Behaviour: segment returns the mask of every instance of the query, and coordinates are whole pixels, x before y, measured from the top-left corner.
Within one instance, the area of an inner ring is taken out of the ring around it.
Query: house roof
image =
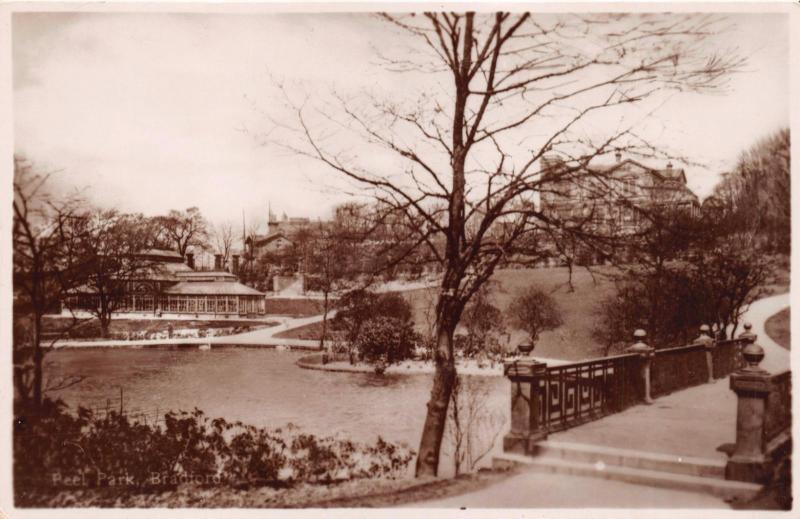
[[[280,238],[290,241],[281,231],[277,231],[263,236],[257,236],[252,240],[255,246],[263,246],[268,244]]]
[[[139,255],[146,256],[154,256],[176,260],[175,259],[183,261],[183,257],[177,252],[172,250],[160,249],[150,248],[152,249],[144,249],[139,252]]]
[[[236,275],[226,271],[196,271],[189,269],[189,270],[177,273],[178,277],[183,279],[202,278],[229,278],[232,280],[238,279]]]
[[[230,281],[192,282],[186,280],[164,290],[164,293],[169,294],[194,295],[243,295],[264,296],[262,292],[246,286],[238,282]]]
[[[181,276],[194,271],[184,263],[170,262],[159,262],[151,264],[145,266],[140,275],[135,277],[143,279],[150,280],[178,281],[178,276]]]
[[[621,168],[627,165],[633,165],[656,174],[658,176],[663,179],[676,180],[681,180],[686,181],[684,168],[671,168],[671,167],[660,169],[650,167],[632,159],[628,158],[619,162],[609,164],[591,165],[588,169],[599,172],[611,172]]]

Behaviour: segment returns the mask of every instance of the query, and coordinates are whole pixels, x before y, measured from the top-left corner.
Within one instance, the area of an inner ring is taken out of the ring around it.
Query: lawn
[[[324,303],[322,299],[299,298],[270,298],[265,298],[265,313],[268,315],[276,315],[297,317],[301,317],[321,314],[323,311]],[[328,302],[331,306],[334,302]]]
[[[602,346],[590,337],[595,321],[595,313],[602,300],[614,290],[613,283],[604,277],[596,275],[594,279],[584,268],[573,271],[574,292],[570,292],[567,282],[569,271],[565,268],[499,270],[495,275],[490,297],[493,303],[504,312],[514,297],[524,287],[534,284],[552,293],[561,310],[564,324],[556,330],[542,333],[534,353],[540,356],[573,360],[602,356],[604,352]],[[433,324],[433,313],[437,288],[428,288],[408,291],[403,293],[412,305],[415,325],[419,333],[428,334]],[[277,337],[317,340],[321,332],[321,323],[316,323],[277,334]],[[509,329],[512,348],[524,340],[524,333]]]
[[[783,311],[779,312],[768,319],[765,324],[765,331],[767,335],[784,348],[790,349],[791,340],[790,335],[790,309],[786,307]]]
[[[277,323],[239,319],[206,321],[202,320],[136,319],[112,319],[109,331],[112,336],[125,334],[131,332],[139,332],[156,333],[172,330],[203,330],[223,328],[235,328],[243,332],[276,325]],[[96,318],[74,320],[70,318],[58,317],[45,317],[43,321],[45,338],[55,338],[56,334],[66,331],[64,338],[78,338],[85,339],[101,337],[100,322]]]
[[[534,351],[534,355],[571,360],[577,360],[602,356],[604,348],[590,336],[596,319],[595,313],[604,299],[614,291],[613,282],[603,276],[595,274],[594,278],[584,269],[575,269],[572,281],[575,291],[570,291],[568,284],[568,269],[564,267],[550,268],[501,270],[495,273],[490,291],[490,299],[504,314],[514,297],[527,286],[534,285],[551,293],[560,308],[564,324],[557,329],[542,333]],[[420,332],[425,333],[430,329],[434,313],[436,289],[411,290],[405,294],[412,304],[416,326]],[[524,340],[525,334],[509,327],[510,338],[509,347],[514,348]]]

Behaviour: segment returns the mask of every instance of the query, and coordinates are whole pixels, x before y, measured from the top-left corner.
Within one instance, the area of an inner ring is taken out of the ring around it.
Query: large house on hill
[[[264,294],[239,282],[237,276],[221,269],[212,271],[198,271],[194,269],[194,254],[187,254],[186,261],[178,252],[156,249],[151,249],[136,255],[142,266],[132,280],[125,281],[125,293],[115,312],[134,312],[138,313],[194,315],[198,317],[237,316],[265,314]],[[65,307],[79,311],[97,307],[98,296],[87,287],[79,287],[68,296]]]
[[[542,213],[556,220],[578,226],[589,233],[607,237],[621,237],[630,236],[645,229],[648,222],[647,212],[661,208],[682,211],[695,215],[700,214],[701,206],[698,196],[688,187],[685,170],[668,163],[662,168],[653,167],[632,159],[623,159],[621,153],[617,151],[614,163],[591,165],[577,171],[568,167],[558,155],[550,154],[543,158],[541,171],[543,179],[551,178],[547,191],[540,192],[540,208]],[[609,257],[596,251],[582,250],[573,252],[581,262],[598,263],[606,261]],[[622,246],[613,253],[624,258],[631,252]],[[558,248],[553,246],[553,259],[560,254],[554,252]]]
[[[563,161],[552,155],[543,159],[542,172],[545,179],[548,175],[554,178],[553,187],[542,193],[540,200],[542,212],[562,220],[588,219],[592,225],[605,230],[616,230],[625,234],[641,228],[643,210],[661,207],[685,210],[697,215],[701,207],[698,197],[689,189],[684,169],[673,167],[672,163],[667,163],[665,168],[653,168],[632,159],[623,159],[618,151],[615,163],[588,166],[585,171],[562,173],[566,170]]]

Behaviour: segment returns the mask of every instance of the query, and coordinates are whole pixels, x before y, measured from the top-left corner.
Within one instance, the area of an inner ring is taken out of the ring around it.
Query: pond
[[[291,423],[310,433],[324,436],[338,434],[355,441],[374,442],[379,435],[390,441],[404,443],[417,450],[433,375],[375,375],[371,373],[339,373],[301,369],[294,363],[303,353],[269,349],[229,347],[203,351],[193,348],[60,349],[46,356],[47,372],[52,379],[73,375],[86,377],[80,384],[49,395],[62,399],[73,408],[79,405],[103,409],[119,407],[121,387],[124,410],[132,413],[143,412],[149,419],[167,410],[189,410],[198,407],[208,416],[273,428]],[[473,406],[475,417],[485,430],[476,431],[478,443],[490,444],[494,438],[494,451],[499,452],[502,436],[508,428],[509,400],[509,382],[503,377],[467,377],[466,386],[478,391],[477,406]],[[441,475],[452,475],[452,456],[445,452],[440,468]],[[490,463],[492,456],[486,456],[480,466]]]

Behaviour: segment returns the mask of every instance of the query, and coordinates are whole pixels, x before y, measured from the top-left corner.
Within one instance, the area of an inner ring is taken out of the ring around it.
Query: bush
[[[375,365],[376,373],[382,373],[387,366],[412,357],[416,346],[420,339],[418,335],[414,332],[412,324],[393,317],[378,316],[365,322],[354,344],[356,350],[362,359]]]
[[[478,291],[464,310],[461,321],[466,332],[454,335],[454,349],[462,356],[466,358],[474,358],[480,355],[487,355],[493,359],[500,358],[503,348],[502,336],[506,333],[505,322],[502,312],[488,300],[488,290],[484,288]]]
[[[331,321],[331,327],[347,348],[352,360],[359,349],[358,340],[365,323],[380,317],[393,319],[404,325],[412,326],[412,311],[411,306],[399,293],[388,293],[378,294],[362,289],[357,289],[344,294],[338,302],[337,307],[337,313]]]
[[[529,286],[512,300],[509,309],[512,323],[516,329],[525,331],[533,344],[537,341],[541,332],[554,329],[563,324],[560,310],[554,298],[542,290],[534,286]]]
[[[210,420],[200,411],[166,413],[159,425],[149,425],[112,411],[101,417],[82,407],[73,415],[62,404],[47,400],[42,410],[34,414],[18,408],[14,428],[14,476],[16,495],[38,496],[70,486],[64,478],[81,481],[88,487],[124,486],[127,492],[151,492],[174,488],[181,483],[193,483],[205,486],[227,486],[238,487],[261,486],[283,487],[303,483],[329,483],[359,478],[398,476],[408,466],[414,454],[410,449],[390,444],[380,439],[372,446],[329,437],[323,438],[301,433],[294,428],[270,430],[219,419]]]

